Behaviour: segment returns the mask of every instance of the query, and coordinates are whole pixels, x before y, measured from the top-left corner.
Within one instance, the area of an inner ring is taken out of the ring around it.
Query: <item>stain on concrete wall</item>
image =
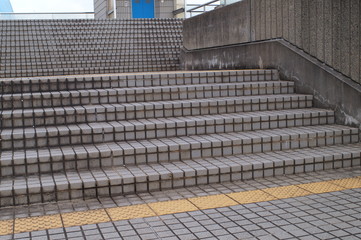
[[[355,81],[361,84],[361,0],[245,0],[189,19],[184,22],[184,46],[191,50],[240,43],[282,38]]]

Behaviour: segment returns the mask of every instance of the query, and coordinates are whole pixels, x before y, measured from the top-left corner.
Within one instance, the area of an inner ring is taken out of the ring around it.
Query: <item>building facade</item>
[[[178,13],[174,11],[178,9],[184,8],[184,0],[94,0],[95,19],[113,19],[146,18],[180,18],[184,17],[184,12]]]

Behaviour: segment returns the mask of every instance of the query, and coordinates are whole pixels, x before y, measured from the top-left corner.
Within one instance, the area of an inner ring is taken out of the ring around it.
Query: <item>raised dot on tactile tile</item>
[[[116,221],[128,219],[142,218],[147,217],[156,216],[156,214],[152,211],[148,205],[144,204],[140,204],[140,205],[127,206],[123,207],[110,208],[106,209],[112,221]]]
[[[17,233],[42,230],[48,229],[59,228],[63,227],[61,219],[59,214],[54,214],[56,215],[49,215],[33,217],[23,218],[19,218],[15,219],[15,223],[14,232]]]
[[[163,202],[149,203],[148,206],[150,206],[158,215],[162,215],[178,213],[183,212],[194,211],[198,210],[192,203],[187,200],[176,200],[172,201],[167,201]]]
[[[63,220],[64,226],[64,227],[79,226],[89,224],[93,224],[111,221],[104,209],[99,209],[101,210],[92,210],[81,212],[79,212],[65,213],[61,215]]]

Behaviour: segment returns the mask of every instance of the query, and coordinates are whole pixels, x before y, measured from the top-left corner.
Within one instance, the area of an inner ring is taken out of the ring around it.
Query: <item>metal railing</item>
[[[33,19],[94,19],[94,12],[50,12],[30,13],[18,13],[4,12],[0,12],[0,20],[12,20]]]
[[[187,8],[188,7],[196,6],[186,11],[190,14],[190,17],[201,14],[205,12],[210,11],[219,6],[220,6],[220,0],[215,0],[202,4],[187,4]]]

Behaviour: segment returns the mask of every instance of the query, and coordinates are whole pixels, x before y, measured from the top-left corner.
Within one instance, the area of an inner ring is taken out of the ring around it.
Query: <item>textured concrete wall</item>
[[[280,38],[284,39],[291,43],[355,81],[361,84],[361,0],[244,0],[243,1],[185,20],[184,25],[184,46],[188,49],[196,49],[240,43]]]
[[[249,9],[250,9],[250,1],[243,1],[238,3],[229,5],[228,7],[225,7],[193,17],[184,21],[184,29],[183,33],[184,37],[184,46],[188,49],[195,49],[239,43],[251,41],[250,35],[251,21]]]
[[[181,61],[184,65],[183,68],[188,70],[221,69],[245,69],[274,68],[279,70],[282,79],[288,79],[295,81],[296,91],[301,93],[312,94],[314,98],[315,107],[329,108],[335,110],[337,122],[357,127],[361,130],[361,86],[347,77],[335,71],[330,67],[291,44],[281,39],[265,41],[210,48],[201,50],[185,51],[181,54]]]

